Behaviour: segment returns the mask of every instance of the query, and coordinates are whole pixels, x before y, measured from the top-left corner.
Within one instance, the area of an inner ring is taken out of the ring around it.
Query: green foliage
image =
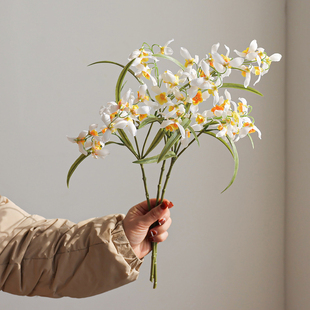
[[[175,144],[179,139],[181,136],[180,130],[178,130],[173,132],[167,141],[162,151],[159,156],[158,161],[158,162],[162,161],[167,153]],[[191,120],[186,118],[182,121],[181,125],[185,130],[190,124]]]
[[[147,164],[154,163],[158,162],[159,154],[158,155],[150,157],[135,161],[132,163],[141,164]],[[174,152],[170,151],[166,153],[163,159],[164,160],[165,160],[172,157],[176,157],[176,154]]]
[[[247,87],[246,89],[243,84],[229,83],[222,83],[224,84],[220,87],[223,88],[232,88],[246,90],[254,93],[258,95],[262,96],[264,95],[257,90],[251,87]]]
[[[69,189],[69,183],[72,175],[81,162],[85,159],[91,154],[89,152],[88,155],[81,154],[72,165],[69,170],[67,176],[67,186]]]

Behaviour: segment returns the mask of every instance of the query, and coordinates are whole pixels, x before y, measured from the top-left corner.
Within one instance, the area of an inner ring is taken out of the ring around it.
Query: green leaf
[[[233,88],[245,90],[252,92],[258,95],[262,96],[264,95],[255,89],[251,87],[249,87],[245,88],[243,84],[229,83],[223,83],[222,88]]]
[[[85,159],[91,154],[89,152],[88,155],[81,154],[72,165],[69,170],[67,176],[67,186],[69,189],[69,182],[72,175],[81,162]]]
[[[127,148],[138,158],[138,156],[131,143],[128,137],[124,131],[123,129],[117,129],[118,132],[120,136],[122,141]]]
[[[148,117],[141,122],[138,129],[140,129],[149,124],[154,122],[159,121],[159,118],[153,115],[149,115]]]
[[[254,148],[254,142],[250,134],[248,134],[248,136],[251,142],[252,146],[253,150]]]
[[[227,140],[228,138],[229,144],[223,139],[215,136],[217,135],[211,131],[205,131],[203,132],[214,137],[223,143],[227,148],[230,152],[233,157],[234,161],[234,171],[233,176],[230,182],[226,188],[220,193],[222,193],[228,189],[233,183],[236,177],[238,171],[239,163],[239,159],[237,150],[235,145],[233,141],[227,136],[226,135]]]
[[[181,69],[185,71],[186,70],[185,66],[181,64],[178,60],[170,56],[165,55],[161,54],[155,54],[152,56],[157,57],[164,58],[173,62],[178,65]]]
[[[124,67],[119,76],[116,86],[115,90],[115,94],[116,102],[118,103],[120,101],[121,95],[121,86],[122,88],[124,78],[131,65],[134,61],[136,59],[133,59]]]
[[[238,170],[239,166],[239,159],[237,149],[234,142],[227,136],[226,136],[230,143],[233,151],[234,156],[234,163],[235,161],[234,167],[234,171],[233,176],[230,182],[226,188],[220,193],[222,193],[228,189],[233,183],[237,175]]]
[[[124,146],[124,144],[122,143],[120,143],[112,141],[109,141],[105,143],[105,145],[114,144],[121,145],[119,146]]]
[[[144,156],[146,156],[158,145],[165,135],[165,131],[162,127],[157,133],[149,147],[146,152]]]
[[[196,133],[192,127],[190,125],[188,128],[193,135],[198,144],[199,147],[200,145],[199,140]]]
[[[125,66],[116,62],[108,61],[97,61],[99,62],[95,62],[88,65],[89,66],[97,64],[105,63],[109,64],[113,64],[121,67],[124,68]],[[130,72],[137,80],[140,84],[144,84],[144,83],[141,79],[136,76],[133,70],[129,69],[128,68],[128,72]]]
[[[159,162],[164,159],[164,157],[171,148],[179,139],[181,135],[179,130],[175,131],[174,131],[166,143],[162,151],[159,156],[158,161]],[[182,121],[181,125],[185,130],[190,124],[191,120],[186,118]]]
[[[204,133],[212,136],[217,139],[225,145],[230,152],[233,157],[234,157],[234,154],[231,148],[227,142],[223,139],[219,137],[216,137],[216,134],[214,132],[207,130],[203,131]]]
[[[147,164],[154,163],[158,161],[159,155],[155,155],[157,156],[150,157],[135,161],[132,163],[141,164]],[[172,157],[176,157],[176,154],[174,152],[170,151],[168,152],[167,152],[163,159],[164,160],[165,160]]]

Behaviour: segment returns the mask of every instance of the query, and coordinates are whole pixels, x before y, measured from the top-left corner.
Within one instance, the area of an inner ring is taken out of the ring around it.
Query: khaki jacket
[[[14,294],[32,296],[36,295],[56,298],[67,296],[79,298],[92,296],[121,286],[137,279],[140,266],[142,262],[135,254],[131,247],[122,227],[122,222],[124,215],[119,214],[90,219],[76,224],[70,221],[62,219],[49,220],[37,215],[30,215],[16,205],[6,197],[0,196],[0,290]]]

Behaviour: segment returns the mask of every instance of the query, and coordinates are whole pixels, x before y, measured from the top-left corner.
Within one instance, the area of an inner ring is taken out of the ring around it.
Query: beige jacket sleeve
[[[122,226],[123,215],[113,215],[87,220],[76,224],[64,219],[57,219],[49,220],[37,215],[30,215],[5,197],[0,196],[0,290],[14,294],[32,296],[36,295],[56,298],[67,296],[79,298],[86,297],[102,293],[133,281],[137,278],[142,261],[136,256],[127,239]]]

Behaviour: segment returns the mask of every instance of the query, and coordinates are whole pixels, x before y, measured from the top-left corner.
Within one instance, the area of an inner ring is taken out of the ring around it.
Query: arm
[[[38,215],[30,215],[3,196],[0,196],[0,290],[14,294],[32,296],[36,295],[56,298],[66,296],[79,298],[96,295],[136,280],[138,276],[143,257],[150,251],[151,243],[149,239],[159,242],[164,240],[167,236],[166,232],[171,222],[167,200],[164,207],[157,207],[148,212],[146,202],[139,204],[131,209],[125,218],[120,214],[91,219],[76,224],[67,220],[61,219],[48,220]],[[148,233],[150,225],[159,218],[163,225],[154,228],[157,236],[152,236]],[[126,235],[123,227],[126,222]],[[152,200],[153,208],[155,202]]]

